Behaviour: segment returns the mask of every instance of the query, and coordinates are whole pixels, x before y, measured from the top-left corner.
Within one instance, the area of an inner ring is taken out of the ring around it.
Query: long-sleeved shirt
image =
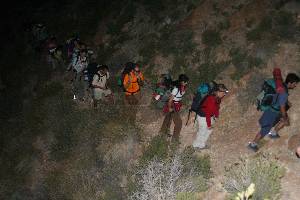
[[[123,86],[124,85],[126,90],[125,94],[127,95],[131,95],[135,93],[139,92],[140,88],[139,81],[144,81],[144,77],[142,73],[140,72],[130,72],[130,73],[125,75],[123,82]],[[129,87],[126,87],[127,86]]]
[[[220,100],[218,101],[216,96],[210,95],[209,96],[208,95],[202,104],[201,107],[201,113],[203,113],[206,118],[207,127],[211,127],[211,117],[219,117],[220,101]]]

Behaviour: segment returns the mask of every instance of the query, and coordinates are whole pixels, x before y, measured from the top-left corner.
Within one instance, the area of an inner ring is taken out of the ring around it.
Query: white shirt
[[[106,72],[108,73],[99,76],[98,74],[95,74],[93,78],[92,85],[99,86],[103,88],[106,88],[107,82],[107,81],[109,78],[109,72]],[[101,90],[103,89],[97,88],[93,88],[96,90]]]
[[[79,56],[75,58],[74,58],[72,62],[73,67],[76,71],[78,73],[82,72],[85,68],[86,69],[88,64],[87,57],[83,57]]]
[[[177,101],[181,101],[182,98],[185,93],[185,91],[184,91],[181,93],[177,87],[174,87],[172,91],[172,95],[174,96],[173,100],[179,102]]]

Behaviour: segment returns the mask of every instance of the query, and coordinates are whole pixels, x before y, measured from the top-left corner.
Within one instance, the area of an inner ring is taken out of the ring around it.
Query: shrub
[[[207,30],[203,32],[202,36],[202,40],[203,44],[204,44],[210,47],[215,47],[221,44],[222,42],[220,34],[221,33],[215,30]]]
[[[247,34],[247,39],[251,41],[264,40],[262,39],[269,41],[276,41],[281,38],[282,39],[292,39],[294,34],[296,30],[296,21],[295,17],[292,13],[285,11],[273,11],[262,20],[254,29],[250,30]],[[266,37],[262,36],[266,35]]]
[[[230,22],[228,18],[225,18],[225,19],[221,21],[218,25],[218,29],[221,30],[226,30],[230,28]]]
[[[280,12],[275,12],[273,19],[273,30],[277,35],[279,38],[286,39],[292,39],[296,29],[295,23],[296,25],[296,20],[293,14],[289,12],[285,11],[278,11]]]
[[[141,161],[142,163],[146,163],[153,159],[155,157],[160,158],[158,159],[163,159],[167,158],[168,152],[168,143],[165,137],[160,135],[158,135],[153,138],[148,146],[144,152],[142,158],[141,156]]]
[[[253,200],[259,200],[267,198],[270,199],[276,199],[280,191],[280,179],[283,175],[283,170],[275,160],[270,157],[270,155],[260,155],[255,158],[251,158],[241,159],[240,162],[234,164],[226,169],[225,174],[225,178],[224,187],[229,193],[234,194],[245,191],[249,187],[251,183],[255,183],[255,191],[252,197]]]
[[[163,199],[170,200],[175,200],[178,193],[191,193],[197,190],[197,176],[191,168],[188,174],[184,174],[184,164],[178,155],[176,155],[169,160],[164,161],[156,159],[151,160],[145,169],[143,169],[138,172],[139,177],[138,184],[140,185],[139,189],[130,196],[129,199],[134,200],[134,199],[141,200]]]
[[[140,47],[139,53],[143,58],[143,62],[146,63],[150,63],[148,62],[152,59],[156,52],[157,46],[157,39],[158,41],[156,34],[148,34],[150,35],[146,35],[143,39],[142,38],[143,42],[141,45],[141,49]]]
[[[196,45],[193,40],[193,31],[187,30],[177,31],[172,27],[167,27],[162,30],[158,45],[158,49],[164,56],[168,56],[169,54],[173,54],[176,56],[180,55],[182,56],[187,55],[191,55],[195,49]]]
[[[263,62],[260,58],[254,57],[250,55],[248,55],[246,51],[245,51],[240,48],[235,48],[230,50],[231,61],[236,68],[236,70],[234,74],[232,74],[231,78],[234,80],[238,80],[245,74],[249,72],[249,70],[253,68],[253,67],[257,67],[261,65]]]
[[[186,174],[192,169],[194,169],[195,173],[197,173],[198,177],[200,175],[206,179],[212,178],[211,177],[212,173],[211,168],[210,158],[209,155],[205,155],[197,156],[194,154],[195,150],[190,146],[185,148],[181,155],[181,159],[184,166],[184,168],[183,172]]]

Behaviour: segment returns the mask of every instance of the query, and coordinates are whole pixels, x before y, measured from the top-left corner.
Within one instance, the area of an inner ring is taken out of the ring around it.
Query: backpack
[[[261,91],[259,94],[256,98],[256,100],[257,110],[264,111],[265,111],[271,108],[274,103],[274,99],[276,92],[276,85],[274,79],[267,79],[269,80],[265,80],[262,86]],[[275,100],[275,104],[276,102],[278,100]],[[279,96],[277,95],[276,95],[277,97]]]
[[[124,92],[125,91],[127,90],[125,89],[123,84],[125,76],[125,75],[130,73],[131,71],[135,66],[135,64],[131,62],[127,62],[129,63],[126,63],[124,68],[120,76],[117,77],[117,85],[122,88],[123,88]]]
[[[171,76],[168,74],[163,74],[162,77],[162,81],[158,83],[155,89],[154,90],[153,96],[155,100],[155,104],[157,108],[162,109],[166,103],[167,103],[170,96],[171,92],[173,88],[173,82]]]
[[[95,62],[91,62],[93,63],[89,63],[86,70],[84,72],[85,81],[88,81],[89,86],[91,87],[94,75],[97,74],[99,65]]]
[[[188,118],[186,124],[187,125],[190,118],[190,114],[193,112],[197,113],[196,114],[194,121],[195,122],[198,113],[199,115],[201,108],[201,106],[205,100],[208,95],[215,91],[217,85],[218,84],[213,81],[210,83],[203,83],[199,85],[196,91],[196,93],[193,99],[191,106],[189,110]]]

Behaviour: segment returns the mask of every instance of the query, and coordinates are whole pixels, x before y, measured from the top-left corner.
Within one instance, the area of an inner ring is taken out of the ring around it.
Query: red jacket
[[[201,109],[202,113],[205,115],[207,124],[207,127],[211,127],[211,117],[219,117],[219,113],[220,105],[221,101],[217,99],[217,97],[212,95],[208,95],[210,96],[207,96],[203,103],[202,102]]]

